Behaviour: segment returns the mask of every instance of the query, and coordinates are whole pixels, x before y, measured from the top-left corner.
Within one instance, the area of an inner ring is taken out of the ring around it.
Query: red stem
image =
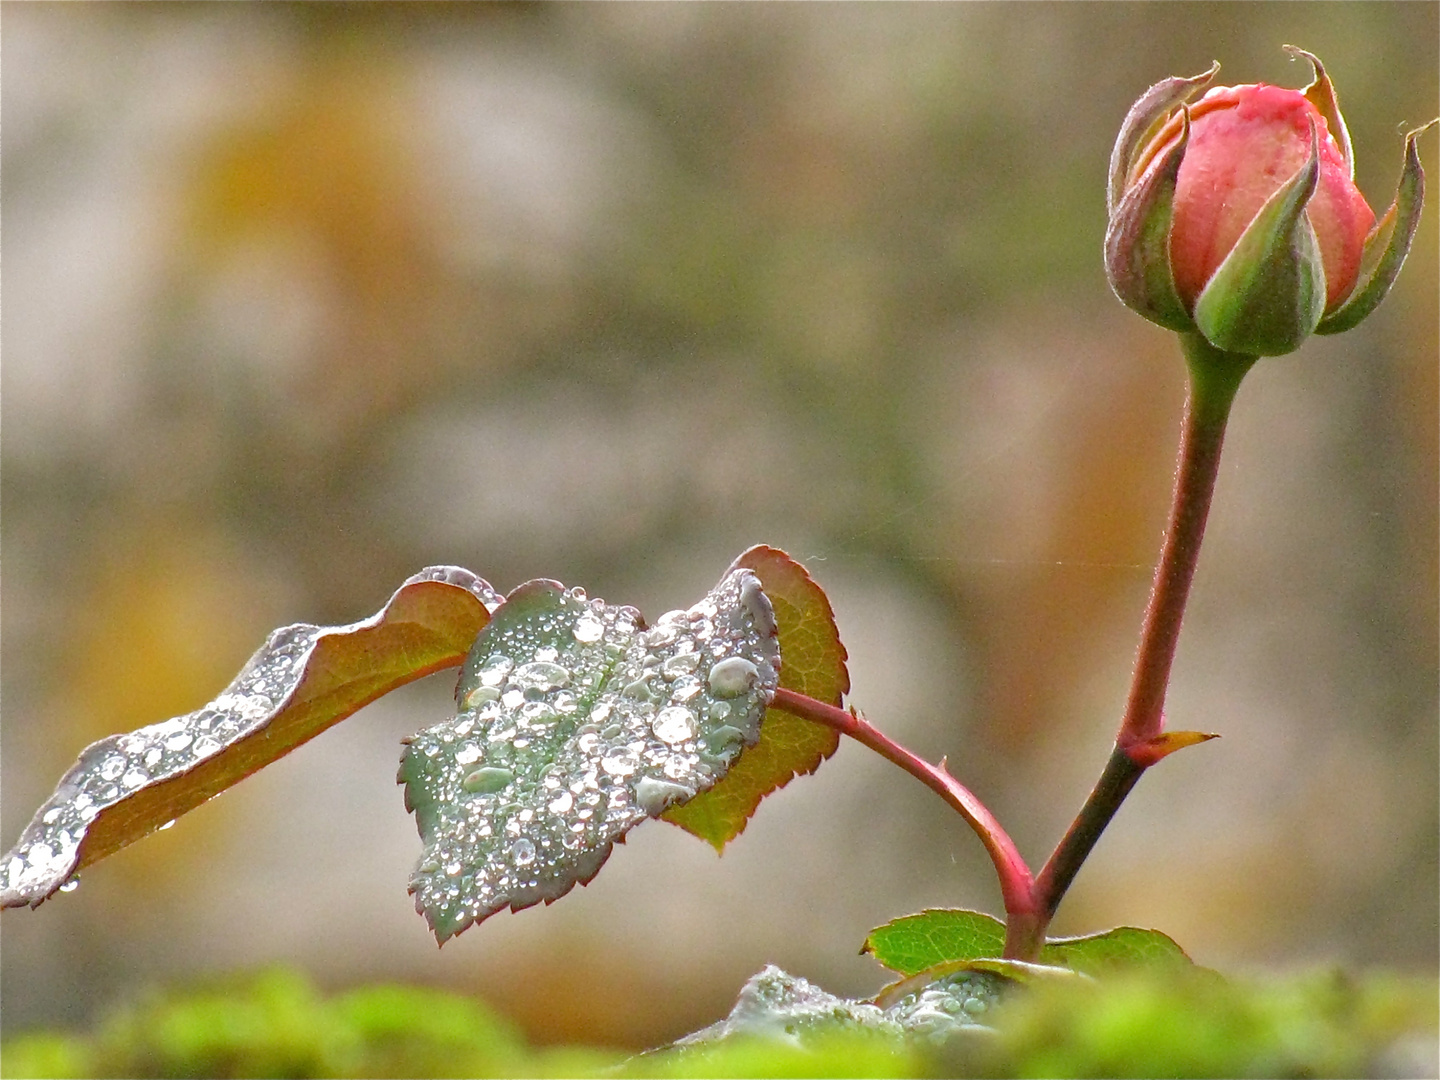
[[[1163,707],[1187,598],[1194,575],[1216,481],[1225,430],[1234,395],[1256,357],[1218,351],[1197,334],[1182,336],[1182,346],[1189,366],[1190,380],[1170,519],[1145,618],[1130,692],[1113,753],[1088,799],[1035,881],[1036,902],[1047,925],[1083,862],[1141,774],[1163,754],[1144,753],[1144,744],[1162,736]]]
[[[918,779],[938,794],[961,815],[977,834],[990,856],[998,875],[1005,909],[1011,921],[1026,923],[1036,910],[1032,889],[1032,875],[1008,834],[985,806],[947,770],[943,760],[937,767],[891,740],[858,715],[781,687],[776,692],[772,705],[808,720],[829,726],[867,746]]]
[[[1196,333],[1181,338],[1190,380],[1170,518],[1146,613],[1131,688],[1114,749],[1101,777],[1038,877],[1034,878],[1009,836],[981,802],[941,764],[934,766],[884,736],[859,715],[783,688],[776,691],[773,706],[851,736],[926,784],[958,812],[979,836],[997,871],[1007,916],[1004,957],[1034,961],[1045,943],[1045,931],[1068,887],[1104,830],[1146,768],[1177,747],[1194,742],[1163,737],[1163,707],[1185,607],[1196,566],[1214,490],[1229,411],[1241,381],[1256,358],[1217,350]]]

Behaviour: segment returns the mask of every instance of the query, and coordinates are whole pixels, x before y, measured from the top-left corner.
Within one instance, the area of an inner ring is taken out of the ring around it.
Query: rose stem
[[[1038,913],[1034,901],[1032,875],[1008,834],[981,801],[948,771],[943,760],[939,765],[931,764],[893,741],[860,716],[796,692],[781,688],[776,691],[772,706],[808,720],[828,726],[856,740],[898,766],[933,790],[964,818],[980,838],[996,869],[1007,914],[1007,947],[1010,934],[1008,926],[1025,927],[1034,922]]]
[[[1034,893],[1043,931],[1100,835],[1142,773],[1159,757],[1136,752],[1163,733],[1163,706],[1187,597],[1195,570],[1217,476],[1226,424],[1235,393],[1256,357],[1217,350],[1197,334],[1185,334],[1180,338],[1189,370],[1189,386],[1170,519],[1145,617],[1130,693],[1113,752],[1091,794],[1035,881]]]

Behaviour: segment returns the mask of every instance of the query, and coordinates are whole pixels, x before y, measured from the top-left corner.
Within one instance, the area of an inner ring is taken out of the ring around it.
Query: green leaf
[[[298,746],[386,692],[439,669],[458,664],[501,598],[487,583],[459,567],[431,567],[408,579],[375,616],[355,624],[326,628],[300,623],[274,631],[223,694],[196,712],[98,741],[85,749],[0,864],[0,907],[37,906],[81,869],[161,827]]]
[[[1118,927],[1100,933],[1076,937],[1048,939],[1040,954],[1042,962],[1064,966],[1084,973],[1097,975],[1117,969],[1142,965],[1151,966],[1178,965],[1188,967],[1194,963],[1174,940],[1160,931],[1130,927]]]
[[[668,612],[648,631],[636,609],[606,604],[552,581],[532,581],[515,589],[475,641],[457,687],[458,715],[413,737],[403,756],[399,776],[426,847],[409,885],[440,943],[506,906],[513,910],[556,899],[593,877],[629,828],[713,786],[760,735],[760,721],[776,687],[781,655],[771,606],[755,573],[737,567],[690,610]]]
[[[921,912],[894,920],[871,931],[860,952],[871,954],[885,967],[907,977],[946,962],[1001,957],[1006,929],[1001,921],[985,913],[956,909],[927,909]]]
[[[872,954],[884,967],[908,977],[948,963],[1001,958],[1006,930],[1002,921],[983,913],[957,909],[929,909],[897,919],[871,931],[860,951]],[[1191,965],[1190,959],[1172,939],[1158,931],[1121,926],[1101,933],[1077,937],[1049,939],[1040,953],[1040,964],[1065,967],[1089,975],[1135,965]]]
[[[719,851],[743,829],[763,798],[796,776],[811,773],[839,746],[838,732],[773,707],[765,713],[759,744],[746,750],[722,781],[709,791],[665,813],[664,818],[712,844]],[[773,608],[784,662],[780,673],[779,686],[839,706],[850,687],[845,653],[827,596],[801,565],[779,550],[761,544],[740,555],[731,569],[747,568],[756,574]]]

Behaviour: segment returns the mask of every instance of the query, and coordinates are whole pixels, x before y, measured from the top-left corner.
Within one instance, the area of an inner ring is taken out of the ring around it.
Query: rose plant
[[[1333,85],[1316,57],[1291,49],[1314,65],[1315,80],[1302,91],[1259,84],[1205,89],[1217,71],[1160,81],[1142,95],[1124,119],[1110,162],[1105,268],[1117,297],[1146,318],[1179,334],[1190,380],[1171,515],[1144,620],[1131,688],[1109,759],[1083,807],[1040,871],[1033,873],[998,820],[942,762],[930,763],[890,739],[847,703],[846,654],[824,592],[795,561],[764,545],[743,553],[706,597],[649,625],[639,612],[542,579],[502,595],[465,569],[434,566],[408,579],[374,618],[341,627],[292,626],[275,631],[224,694],[194,713],[103,740],[85,749],[0,865],[0,904],[34,906],[72,885],[79,870],[168,823],[391,689],[444,667],[462,665],[453,717],[407,739],[398,777],[425,844],[409,886],[440,944],[498,911],[552,902],[593,877],[631,827],[661,817],[720,848],[736,837],[765,795],[824,762],[844,734],[877,752],[931,788],[975,830],[997,870],[1005,923],[971,911],[927,911],[879,927],[864,947],[905,979],[870,1004],[831,1005],[858,1020],[919,1029],[929,988],[982,974],[1002,981],[1101,971],[1117,963],[1184,959],[1165,935],[1125,928],[1082,939],[1047,939],[1047,930],[1065,893],[1106,826],[1144,772],[1171,753],[1216,736],[1165,727],[1166,689],[1216,478],[1227,418],[1241,379],[1259,357],[1293,352],[1311,335],[1348,330],[1376,308],[1397,277],[1420,218],[1424,184],[1412,130],[1406,137],[1398,194],[1379,220],[1355,184],[1351,144]],[[819,999],[773,975],[766,991],[803,1011]]]

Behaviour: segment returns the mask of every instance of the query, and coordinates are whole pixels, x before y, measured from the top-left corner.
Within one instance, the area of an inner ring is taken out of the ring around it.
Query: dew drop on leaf
[[[656,737],[669,745],[679,745],[692,738],[695,733],[695,718],[693,713],[683,706],[671,706],[660,711],[651,726]]]
[[[742,657],[729,657],[719,661],[711,667],[708,680],[711,691],[718,697],[732,698],[744,693],[755,683],[759,675],[756,665]]]

